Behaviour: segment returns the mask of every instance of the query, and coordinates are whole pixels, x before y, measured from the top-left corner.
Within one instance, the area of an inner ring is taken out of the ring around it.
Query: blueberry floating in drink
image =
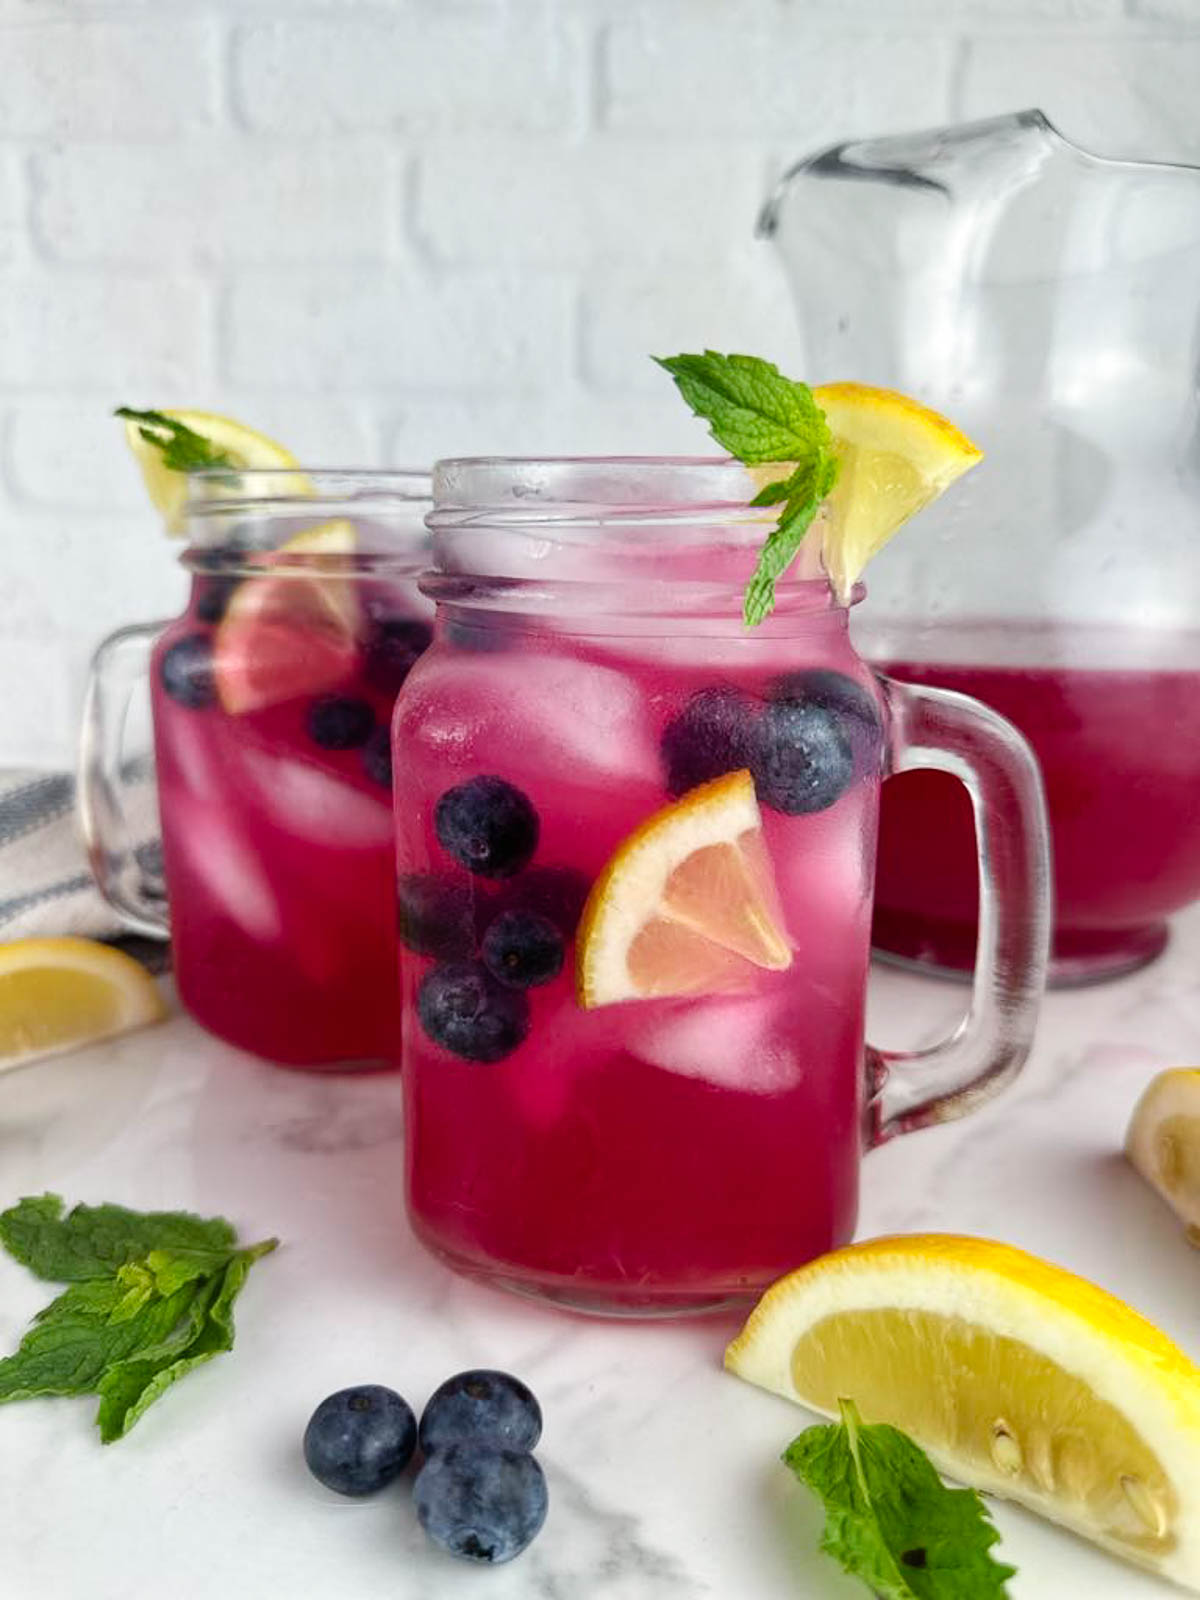
[[[752,772],[761,802],[786,815],[810,814],[828,808],[846,791],[854,775],[854,752],[842,714],[799,693],[791,692],[767,702],[757,728]]]
[[[695,693],[662,733],[661,748],[668,792],[676,797],[707,781],[751,766],[755,737],[755,713],[750,701],[736,687],[723,685],[706,688]]]
[[[423,977],[417,992],[417,1013],[423,1029],[430,1039],[466,1061],[494,1063],[511,1054],[525,1039],[530,1027],[528,1003],[523,993],[500,984],[479,962],[459,961],[436,966]]]
[[[523,792],[499,776],[481,775],[448,790],[439,798],[435,810],[435,829],[440,844],[456,861],[478,876],[499,879],[512,877],[528,864],[537,848],[539,823],[535,808]]]
[[[340,1494],[357,1497],[374,1494],[398,1477],[412,1457],[418,1440],[415,1415],[405,1400],[389,1388],[378,1385],[363,1385],[332,1393],[317,1406],[306,1428],[303,1441],[304,1458],[311,1472],[323,1485]]]
[[[215,689],[211,643],[205,634],[186,634],[170,645],[161,658],[159,670],[162,686],[171,699],[191,710],[205,709],[215,701]]]
[[[415,954],[446,960],[471,957],[475,950],[474,898],[469,888],[426,874],[413,873],[402,876],[398,886],[398,930],[402,944]]]
[[[327,750],[341,750],[354,749],[365,745],[375,725],[374,711],[367,701],[349,696],[326,695],[313,702],[306,716],[306,728],[314,743]]]
[[[512,909],[501,913],[488,927],[481,942],[481,957],[488,971],[502,984],[517,989],[536,987],[552,981],[563,968],[566,941],[554,922],[537,912],[520,909]]]

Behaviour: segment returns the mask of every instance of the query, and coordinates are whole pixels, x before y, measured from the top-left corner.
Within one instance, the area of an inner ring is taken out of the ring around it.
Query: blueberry
[[[758,725],[752,767],[760,802],[788,815],[810,814],[830,807],[846,789],[854,776],[855,756],[844,715],[817,702],[798,697],[768,700]]]
[[[563,936],[554,922],[537,912],[513,909],[503,912],[491,922],[483,936],[480,952],[484,965],[499,981],[512,988],[524,989],[548,983],[558,975],[563,966],[565,947]]]
[[[362,761],[365,772],[373,781],[390,790],[392,785],[392,762],[390,729],[386,726],[379,726],[372,731],[363,747]]]
[[[419,1521],[431,1541],[455,1557],[482,1564],[498,1564],[515,1558],[531,1543],[543,1525],[549,1507],[546,1480],[535,1458],[527,1453],[476,1445],[453,1445],[426,1460],[414,1483],[414,1500]]]
[[[330,750],[343,750],[356,748],[365,745],[375,725],[374,711],[365,700],[327,694],[313,702],[308,711],[306,722],[308,734],[318,746]]]
[[[541,1408],[532,1392],[523,1382],[506,1372],[487,1369],[474,1369],[461,1372],[444,1381],[427,1402],[420,1420],[419,1442],[426,1455],[452,1444],[476,1443],[517,1451],[532,1451],[542,1434]]]
[[[229,576],[218,576],[199,580],[196,584],[193,611],[197,620],[211,624],[220,621],[224,615],[234,590],[238,587],[240,580]]]
[[[455,961],[434,967],[424,976],[417,993],[417,1014],[427,1035],[436,1043],[457,1056],[473,1062],[492,1063],[507,1057],[523,1042],[529,1031],[528,1003],[523,993],[501,985],[477,962]]]
[[[331,1394],[318,1405],[306,1428],[303,1441],[304,1458],[312,1474],[327,1487],[346,1496],[366,1496],[383,1488],[401,1473],[416,1450],[417,1426],[413,1411],[404,1399],[387,1387],[366,1384]]]
[[[472,956],[475,948],[474,898],[469,889],[425,874],[410,874],[401,878],[398,887],[398,925],[401,942],[414,953],[445,960]]]
[[[538,815],[529,799],[518,789],[498,776],[478,776],[443,793],[435,807],[435,827],[438,840],[451,856],[474,874],[493,879],[509,878],[522,870],[530,861],[537,847],[539,832]]]
[[[591,887],[589,878],[574,868],[559,866],[531,867],[516,879],[506,884],[494,903],[493,916],[505,911],[519,909],[535,911],[553,923],[568,941],[573,937]]]
[[[178,639],[164,652],[159,665],[159,674],[163,688],[170,697],[188,709],[202,709],[212,705],[216,697],[211,643],[205,634],[189,634]]]
[[[661,751],[666,771],[666,785],[671,794],[680,795],[704,782],[750,766],[753,746],[754,720],[750,704],[739,691],[729,686],[716,686],[698,691],[664,730],[661,741]]]
[[[371,621],[366,640],[366,673],[370,682],[384,692],[394,694],[399,690],[416,661],[432,642],[432,629],[428,623],[417,618],[376,616]]]
[[[880,717],[875,701],[864,687],[842,673],[829,669],[811,669],[787,674],[775,680],[768,686],[767,701],[805,702],[819,705],[855,719],[877,733],[880,727]]]

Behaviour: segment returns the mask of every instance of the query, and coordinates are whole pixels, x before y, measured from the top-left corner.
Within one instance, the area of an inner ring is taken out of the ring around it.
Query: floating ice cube
[[[793,1044],[779,1035],[777,999],[761,995],[646,1003],[641,1019],[629,1008],[628,1048],[639,1058],[662,1070],[703,1080],[716,1086],[757,1094],[779,1093],[794,1087],[803,1073]]]
[[[227,917],[251,937],[266,942],[279,938],[282,928],[281,913],[269,883],[265,880],[257,855],[237,833],[225,825],[220,812],[197,805],[180,805],[176,798],[171,807],[175,848],[186,858],[189,877],[197,884],[203,884],[206,895],[219,902]],[[190,892],[186,883],[179,886],[185,895]]]
[[[333,772],[291,756],[271,754],[249,747],[242,752],[241,773],[247,787],[247,798],[269,823],[322,847],[391,850],[392,816],[388,794],[380,788],[378,795],[365,792]]]
[[[465,753],[485,768],[502,756],[516,759],[522,767],[578,784],[659,780],[658,751],[641,689],[626,673],[566,656],[518,649],[507,653],[465,654],[420,666],[410,682],[404,723],[427,745],[450,754]]]

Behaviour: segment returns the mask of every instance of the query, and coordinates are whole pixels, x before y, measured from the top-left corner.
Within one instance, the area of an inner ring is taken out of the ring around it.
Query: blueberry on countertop
[[[661,751],[666,773],[666,787],[671,794],[680,795],[702,783],[750,766],[754,736],[754,716],[751,703],[733,686],[714,686],[696,692],[664,730],[661,741]]]
[[[524,793],[498,776],[480,775],[448,790],[440,796],[435,809],[435,828],[438,841],[453,858],[474,874],[493,879],[509,878],[522,870],[534,856],[539,836],[539,821],[535,808]]]
[[[490,923],[483,936],[480,952],[484,965],[502,984],[519,989],[539,986],[553,980],[563,968],[566,941],[555,922],[537,912],[516,908],[503,912]]]
[[[424,1031],[436,1043],[466,1061],[494,1063],[511,1054],[524,1040],[530,1029],[528,1003],[523,992],[503,986],[478,962],[454,961],[433,967],[423,978],[417,991],[417,1013]]]
[[[441,1384],[428,1401],[420,1419],[419,1442],[426,1455],[451,1444],[475,1442],[518,1451],[531,1451],[541,1437],[542,1415],[538,1401],[526,1384],[507,1372],[490,1369],[472,1369],[455,1374]]]
[[[326,694],[312,703],[307,713],[306,724],[309,735],[317,745],[326,750],[341,750],[354,749],[365,745],[375,725],[374,711],[364,699]]]
[[[413,1410],[403,1398],[390,1389],[379,1385],[364,1385],[338,1391],[319,1403],[304,1432],[303,1449],[306,1463],[315,1477],[330,1489],[347,1496],[365,1496],[378,1492],[402,1472],[416,1450],[417,1426]]]
[[[216,697],[211,642],[206,634],[188,634],[176,640],[163,654],[159,663],[159,677],[165,692],[174,700],[189,709],[198,710],[212,705]]]
[[[414,1500],[420,1524],[431,1541],[455,1557],[481,1564],[501,1564],[519,1555],[534,1539],[544,1523],[548,1507],[548,1492],[543,1472],[532,1454],[473,1443],[451,1445],[427,1458],[414,1483]]]
[[[474,897],[468,888],[425,874],[407,874],[400,879],[398,887],[398,926],[400,941],[413,953],[445,960],[472,956],[475,946]]]

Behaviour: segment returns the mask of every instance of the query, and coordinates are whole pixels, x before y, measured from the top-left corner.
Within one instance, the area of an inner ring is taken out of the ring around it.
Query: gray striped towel
[[[11,770],[0,772],[0,940],[73,934],[127,944],[141,957],[150,941],[128,940],[120,918],[95,887],[75,815],[75,777],[64,773]],[[130,774],[126,796],[136,837],[132,852],[143,874],[152,882],[160,879],[161,869],[153,781],[148,762]],[[163,966],[161,958],[148,963]]]

